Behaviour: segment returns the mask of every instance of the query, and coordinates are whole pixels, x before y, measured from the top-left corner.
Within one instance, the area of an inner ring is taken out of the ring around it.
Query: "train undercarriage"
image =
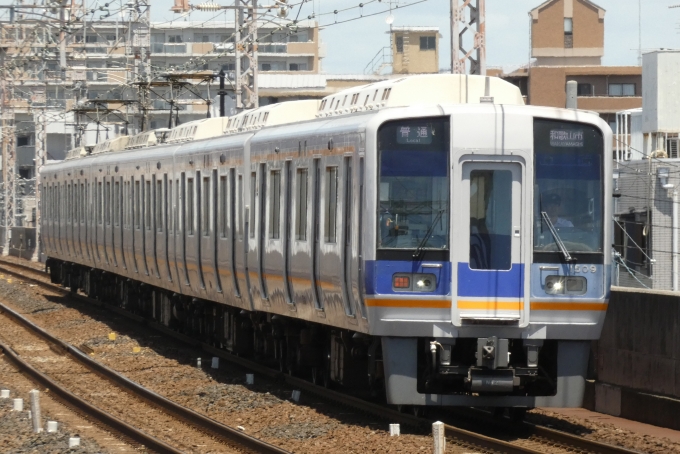
[[[169,328],[217,348],[222,348],[238,355],[262,361],[280,370],[326,386],[340,386],[362,395],[395,402],[386,392],[385,373],[383,358],[384,339],[377,337],[268,313],[247,311],[222,304],[186,296],[103,271],[49,258],[47,264],[52,282],[152,320]],[[557,362],[558,350],[556,341],[534,341],[490,338],[451,339],[417,338],[417,355],[412,358],[416,364],[417,393],[422,395],[459,396],[553,396],[557,391]],[[417,409],[418,405],[399,406]],[[404,353],[403,360],[408,361],[410,356]]]

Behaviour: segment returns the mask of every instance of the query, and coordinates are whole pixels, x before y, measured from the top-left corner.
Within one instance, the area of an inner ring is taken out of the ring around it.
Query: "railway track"
[[[50,283],[47,274],[31,265],[0,260],[0,273],[4,273],[50,290],[70,295],[83,302],[104,307],[128,318],[143,323],[148,327],[223,359],[259,374],[275,379],[282,379],[290,386],[323,399],[372,415],[389,422],[415,427],[422,427],[433,422],[422,418],[399,412],[391,408],[370,402],[313,384],[305,380],[282,373],[263,365],[232,354],[171,330],[164,326],[114,306],[72,292],[60,286]],[[558,453],[563,452],[577,453],[632,454],[638,452],[624,448],[597,442],[546,427],[526,423],[516,424],[505,423],[489,417],[482,412],[467,409],[464,416],[470,420],[475,420],[487,427],[493,427],[491,434],[495,431],[518,434],[507,441],[493,436],[486,436],[475,430],[467,430],[447,424],[445,430],[448,443],[464,449],[473,449],[477,452],[498,452],[516,454]],[[119,386],[139,386],[89,358],[87,355],[55,338],[17,313],[15,318],[35,330],[42,332],[42,337],[72,353],[76,357],[90,362],[103,373],[118,376]],[[188,420],[201,427],[203,419],[220,424],[188,409],[193,414]],[[171,411],[178,405],[168,401],[159,405]],[[147,390],[152,396],[146,398],[153,400],[162,397]],[[228,427],[228,434],[245,435]],[[280,450],[274,451],[258,451],[254,449],[250,452],[285,452]]]

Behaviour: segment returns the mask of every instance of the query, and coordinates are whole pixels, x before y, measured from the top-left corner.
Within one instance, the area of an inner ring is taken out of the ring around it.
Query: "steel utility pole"
[[[257,12],[257,0],[235,0],[235,83],[236,107],[238,111],[257,108],[259,104],[259,100],[257,80],[258,75]]]
[[[149,91],[150,77],[151,32],[150,27],[150,0],[134,0],[133,10],[130,13],[130,25],[129,30],[132,35],[132,42],[126,41],[126,54],[133,59],[134,68],[127,68],[128,74],[132,74],[131,82],[138,82],[139,108],[141,112],[141,118],[140,131],[148,129],[148,114],[150,107],[150,95]]]
[[[480,75],[486,75],[485,23],[485,0],[451,0],[450,9],[451,35],[451,73],[456,74],[466,74],[466,62],[470,62],[469,74]],[[472,40],[472,47],[468,52],[464,47],[463,39],[469,36]],[[465,27],[460,31],[461,23]],[[469,17],[465,13],[469,10]]]
[[[31,261],[39,261],[40,252],[41,218],[42,214],[41,210],[42,206],[42,195],[41,171],[45,162],[47,130],[46,108],[41,108],[38,112],[34,113],[35,135],[35,190],[36,206],[35,229],[35,241],[34,252]]]
[[[5,238],[4,238],[2,255],[5,256],[9,255],[11,239],[11,232],[15,225],[15,138],[14,111],[11,105],[12,93],[12,77],[6,66],[5,58],[2,58],[2,78],[1,82],[2,94],[2,105],[0,114],[2,123],[2,172],[4,191],[4,216]],[[6,51],[3,50],[3,57]]]

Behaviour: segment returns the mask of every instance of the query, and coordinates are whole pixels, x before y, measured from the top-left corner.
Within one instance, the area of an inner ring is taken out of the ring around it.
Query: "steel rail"
[[[142,399],[165,412],[169,413],[193,427],[203,432],[207,432],[230,445],[258,454],[289,454],[284,450],[225,425],[170,400],[142,386],[91,358],[85,353],[69,344],[53,336],[46,331],[7,306],[0,302],[0,311],[31,331],[36,334],[48,343],[55,345],[77,361],[104,378],[127,390],[132,394]],[[156,440],[166,452],[181,453],[163,442]],[[49,386],[50,390],[56,383]]]
[[[119,433],[125,438],[130,439],[157,453],[166,454],[182,454],[182,452],[158,439],[128,424],[122,420],[94,406],[72,393],[26,362],[8,346],[0,341],[0,347],[6,358],[18,368],[34,382],[44,388],[49,389],[50,395],[55,397],[68,407],[74,408],[76,412],[80,412],[97,421],[103,426],[110,429],[115,433]]]
[[[88,304],[104,308],[135,321],[142,323],[146,326],[220,358],[267,377],[280,380],[298,389],[328,400],[377,416],[384,420],[414,427],[428,426],[432,421],[407,414],[317,385],[303,379],[279,372],[264,365],[232,354],[170,329],[163,325],[104,302],[71,292],[56,284],[47,283],[41,280],[27,276],[7,268],[12,266],[41,275],[48,276],[45,272],[29,266],[0,259],[0,271],[32,282],[37,285],[72,296]],[[575,448],[584,451],[601,454],[639,454],[638,451],[590,440],[551,428],[524,422],[518,426],[535,437],[561,446],[566,449]],[[446,424],[445,429],[446,436],[492,451],[523,454],[535,454],[540,452],[531,449],[469,431]]]

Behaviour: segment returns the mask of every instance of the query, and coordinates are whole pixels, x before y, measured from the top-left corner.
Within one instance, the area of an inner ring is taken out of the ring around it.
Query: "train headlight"
[[[587,281],[585,277],[577,276],[559,276],[553,275],[547,277],[545,283],[545,291],[549,294],[553,294],[582,295],[586,293],[587,287]]]
[[[413,290],[419,292],[432,292],[436,290],[436,276],[432,274],[414,274],[414,281],[415,285]]]

